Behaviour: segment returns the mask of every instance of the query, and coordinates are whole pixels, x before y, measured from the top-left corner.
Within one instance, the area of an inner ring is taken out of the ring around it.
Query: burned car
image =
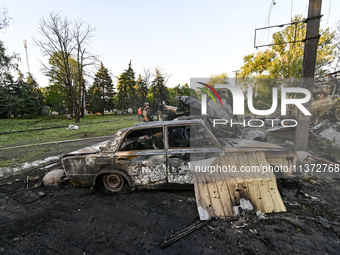
[[[190,162],[221,157],[231,153],[264,152],[268,163],[275,166],[291,163],[295,164],[297,159],[296,153],[272,144],[235,138],[222,139],[216,138],[202,120],[183,120],[181,121],[163,121],[137,124],[132,127],[119,130],[110,141],[103,143],[100,149],[84,150],[80,153],[76,152],[65,155],[62,161],[66,174],[70,179],[72,184],[77,186],[88,187],[94,186],[97,182],[102,182],[108,191],[117,192],[126,184],[134,188],[144,187],[149,188],[179,186],[183,187],[194,183],[192,173],[190,169]],[[294,169],[292,169],[287,173],[278,173],[283,177],[288,177]]]

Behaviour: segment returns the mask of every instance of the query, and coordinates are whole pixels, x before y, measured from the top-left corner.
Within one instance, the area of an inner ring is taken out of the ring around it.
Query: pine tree
[[[133,68],[132,70],[131,59],[129,65],[128,69],[123,72],[118,79],[117,89],[118,91],[117,100],[118,98],[118,105],[123,111],[134,106],[135,105],[136,93],[136,88],[135,74]]]
[[[160,70],[156,68],[156,71],[155,78],[152,82],[151,91],[153,95],[153,110],[156,110],[163,101],[166,101],[168,93],[168,90],[165,83],[165,77],[161,72]]]
[[[143,79],[140,74],[137,81],[136,89],[138,98],[136,108],[142,107],[145,102],[146,102],[146,98],[148,93],[148,90],[147,85],[144,79]]]
[[[90,110],[95,111],[100,111],[103,117],[104,113],[104,109],[112,110],[114,108],[113,97],[115,93],[114,90],[114,86],[112,80],[112,79],[107,68],[106,69],[102,62],[101,65],[98,71],[95,76],[94,82],[89,91],[90,102]]]
[[[28,86],[28,90],[31,91],[32,96],[36,98],[37,102],[39,105],[39,107],[45,105],[45,98],[42,91],[41,87],[39,87],[39,85],[31,73],[28,73],[28,76],[26,82]]]
[[[5,48],[4,43],[0,40],[0,118],[5,118],[9,117],[15,110],[15,106],[20,99],[16,92],[17,92],[17,88],[14,84],[14,79],[11,72],[18,70],[18,66],[17,61],[20,60],[18,54],[8,55]]]

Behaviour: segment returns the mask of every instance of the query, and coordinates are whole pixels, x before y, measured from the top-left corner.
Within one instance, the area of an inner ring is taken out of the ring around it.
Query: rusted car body
[[[201,120],[186,120],[182,121],[163,121],[148,123],[141,123],[129,128],[119,130],[110,141],[102,143],[100,148],[90,148],[65,155],[62,162],[64,168],[73,185],[85,187],[90,187],[102,181],[107,189],[114,192],[120,190],[125,183],[135,188],[142,187],[146,188],[169,187],[173,186],[184,187],[193,183],[193,176],[190,170],[190,162],[216,158],[232,153],[264,152],[269,164],[275,166],[295,164],[297,159],[297,155],[281,147],[272,144],[235,138],[217,139]],[[288,172],[278,173],[278,177],[285,178],[292,174],[293,168]],[[194,135],[193,129],[197,131]]]

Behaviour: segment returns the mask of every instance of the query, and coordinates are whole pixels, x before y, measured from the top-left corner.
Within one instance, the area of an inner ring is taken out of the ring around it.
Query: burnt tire
[[[108,173],[110,174],[106,174],[103,179],[103,183],[105,187],[108,191],[114,192],[118,192],[119,191],[123,188],[124,184],[124,179],[121,174],[117,173]]]

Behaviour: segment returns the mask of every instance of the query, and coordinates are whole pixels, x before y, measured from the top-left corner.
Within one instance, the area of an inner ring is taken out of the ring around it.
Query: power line
[[[255,29],[254,44],[254,48],[262,47],[266,47],[270,46],[286,44],[300,42],[304,42],[307,40],[311,39],[315,39],[316,37],[309,38],[307,38],[300,40],[296,41],[294,37],[294,41],[280,43],[276,43],[264,45],[257,45],[256,42],[257,41],[256,38],[257,31],[262,30],[268,29],[269,30],[271,28],[277,27],[281,28],[285,26],[294,25],[296,26],[296,24],[301,23],[306,23],[309,21],[307,20],[317,19],[322,17],[322,15],[318,16],[312,17],[310,17],[306,19],[299,21],[283,24],[266,27]],[[317,37],[318,39],[320,36]]]
[[[273,7],[273,5],[277,4],[276,3],[275,0],[269,0],[271,1],[270,6],[266,20],[264,24],[264,28],[265,26],[269,27],[270,25],[270,19]],[[263,30],[261,34],[260,35],[260,40],[262,45],[265,36],[265,32]],[[270,33],[268,31],[268,44],[269,42],[269,37]]]
[[[293,0],[291,0],[291,22],[293,22],[293,18],[292,20],[293,14],[292,16],[293,12]]]
[[[331,9],[331,0],[330,1],[329,6],[329,10],[327,19],[327,23],[328,23]]]

